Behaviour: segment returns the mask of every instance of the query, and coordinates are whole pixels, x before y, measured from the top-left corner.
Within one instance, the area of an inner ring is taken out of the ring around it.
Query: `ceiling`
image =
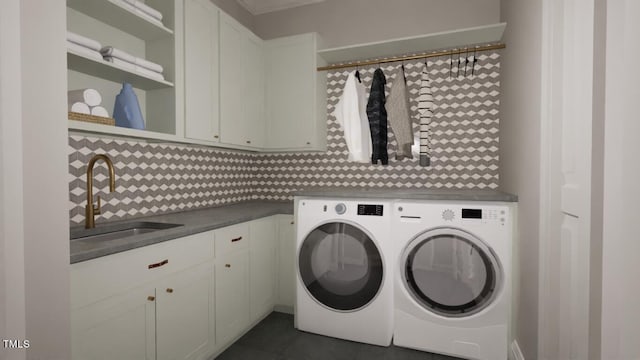
[[[326,0],[237,0],[237,2],[254,15],[258,15],[276,11],[283,10],[291,8],[315,3],[319,3]]]

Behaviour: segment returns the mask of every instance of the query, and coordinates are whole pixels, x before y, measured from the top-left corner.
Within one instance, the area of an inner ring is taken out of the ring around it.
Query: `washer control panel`
[[[478,221],[484,223],[498,222],[504,224],[505,221],[506,211],[501,209],[502,210],[487,208],[489,209],[479,208],[461,208],[461,218],[466,221]]]
[[[374,216],[383,216],[384,205],[368,204],[358,204],[357,211],[357,215]]]

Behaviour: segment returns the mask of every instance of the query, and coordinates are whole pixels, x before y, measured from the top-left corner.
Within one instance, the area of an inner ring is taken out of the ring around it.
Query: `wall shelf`
[[[501,41],[506,26],[506,22],[497,24],[429,34],[389,40],[342,47],[319,50],[318,55],[331,64],[342,63],[347,63],[367,59],[380,59],[388,57],[419,52],[426,52],[440,49],[461,47],[474,44],[482,44],[493,43]]]
[[[68,129],[71,131],[75,130],[76,131],[103,134],[133,138],[137,138],[173,142],[184,142],[184,140],[175,135],[145,130],[134,129],[114,126],[98,124],[80,121],[70,120],[68,122]]]
[[[138,14],[135,7],[123,0],[67,0],[67,6],[112,26],[120,29],[137,37],[146,41],[173,36],[173,31],[165,26],[148,20],[143,16]]]
[[[173,87],[173,83],[163,80],[156,80],[137,73],[132,72],[124,68],[104,60],[97,60],[85,56],[68,48],[67,53],[68,68],[72,70],[80,72],[101,78],[107,80],[121,83],[126,81],[136,88],[148,90],[167,88]]]

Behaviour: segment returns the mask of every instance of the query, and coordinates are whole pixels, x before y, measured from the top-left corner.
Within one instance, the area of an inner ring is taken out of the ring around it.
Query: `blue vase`
[[[116,122],[116,126],[144,130],[145,126],[138,99],[131,85],[131,84],[125,82],[120,92],[116,97],[114,107],[113,116]]]

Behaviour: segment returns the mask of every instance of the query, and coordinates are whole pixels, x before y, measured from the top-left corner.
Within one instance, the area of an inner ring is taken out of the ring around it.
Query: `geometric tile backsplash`
[[[498,185],[500,58],[498,51],[478,52],[478,61],[471,77],[471,64],[464,77],[464,58],[459,72],[456,58],[445,57],[429,58],[426,66],[432,89],[434,106],[431,127],[431,163],[429,167],[420,167],[418,157],[395,161],[396,142],[392,130],[388,132],[389,166],[349,162],[343,133],[332,114],[350,70],[327,72],[327,151],[323,153],[297,153],[263,154],[180,144],[151,143],[129,139],[108,138],[76,133],[69,134],[69,161],[70,221],[72,226],[84,223],[84,207],[86,203],[86,164],[93,155],[105,152],[113,161],[116,173],[116,191],[109,194],[107,168],[101,161],[97,163],[94,172],[94,195],[102,197],[102,214],[96,216],[96,222],[101,222],[241,202],[255,199],[290,200],[292,192],[302,189],[321,187],[400,189],[440,188],[495,189]],[[404,63],[415,135],[419,132],[418,96],[425,65],[423,61],[409,61]],[[368,90],[375,67],[360,68],[361,79]],[[391,76],[400,63],[384,65],[388,91],[394,80]]]

